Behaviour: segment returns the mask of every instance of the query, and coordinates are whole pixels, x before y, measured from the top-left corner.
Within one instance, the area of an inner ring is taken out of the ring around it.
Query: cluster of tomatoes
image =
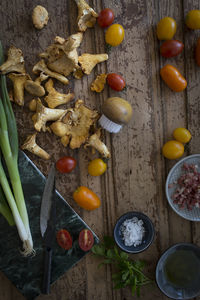
[[[73,194],[73,198],[78,205],[83,208],[87,210],[93,210],[97,208],[101,205],[101,202],[99,198],[93,191],[88,188],[84,186],[80,186],[75,190]],[[76,159],[70,156],[65,156],[61,158],[56,162],[56,167],[59,172],[64,173],[68,173],[72,172],[75,168],[77,164]],[[107,169],[107,165],[102,159],[98,158],[96,158],[89,162],[88,167],[88,173],[92,176],[99,176],[103,174],[106,170]]]
[[[106,8],[101,11],[97,19],[98,24],[101,28],[105,28],[109,27],[106,32],[105,35],[105,40],[107,45],[113,47],[117,46],[121,44],[124,38],[125,32],[123,26],[119,24],[112,24],[114,20],[114,13],[110,8]],[[107,82],[107,83],[113,90],[118,91],[122,91],[125,87],[125,82],[124,78],[120,75],[115,73],[109,73],[106,78]]]
[[[173,18],[169,17],[164,17],[166,18],[161,19],[157,25],[157,36],[159,40],[166,40],[160,47],[160,52],[163,57],[169,58],[174,57],[178,55],[183,51],[184,47],[183,43],[177,40],[173,40],[174,34],[175,36],[177,26],[176,22]],[[181,74],[178,69],[171,65],[167,64],[161,69],[160,73],[162,78],[165,82],[172,90],[176,92],[180,92],[184,90],[187,86],[187,82],[185,78]],[[188,28],[193,29],[200,29],[200,10],[190,10],[186,17],[186,24]],[[196,62],[200,67],[200,38],[197,42],[197,45],[195,53]]]
[[[109,27],[106,32],[105,35],[105,39],[107,44],[113,47],[113,46],[117,46],[121,44],[124,38],[125,33],[124,30],[123,26],[119,24],[112,24],[114,20],[114,12],[109,8],[105,8],[107,9],[102,10],[99,15],[97,19],[97,21],[100,27],[105,28]]]
[[[166,157],[168,159],[177,159],[181,157],[184,153],[184,144],[188,143],[191,139],[191,133],[185,128],[176,128],[173,132],[173,136],[174,140],[169,140],[171,141],[166,142],[162,148],[162,152],[165,158]]]
[[[79,247],[84,251],[89,251],[92,247],[94,243],[94,239],[93,235],[91,231],[87,229],[83,229],[79,234],[78,243],[79,243]],[[68,230],[64,229],[62,229],[58,231],[56,235],[57,242],[61,248],[67,250],[71,249],[73,244],[73,240],[71,235]]]
[[[177,27],[176,22],[172,17],[166,17],[161,19],[157,25],[157,36],[159,40],[166,40],[160,47],[160,52],[163,57],[168,58],[174,57],[180,54],[184,50],[184,45],[181,41],[175,40],[173,38],[176,32]],[[171,140],[165,143],[162,149],[162,152],[165,157],[169,159],[175,159],[179,158],[183,155],[184,151],[184,145],[190,141],[191,137],[191,133],[185,128],[176,128],[173,133],[174,140]],[[187,81],[175,67],[167,63],[160,71],[161,76],[170,89],[176,92],[180,92],[184,90],[187,86]],[[200,29],[200,10],[190,10],[187,15],[185,22],[187,27],[193,30]],[[200,66],[200,39],[199,37],[195,51],[195,59],[198,66]]]

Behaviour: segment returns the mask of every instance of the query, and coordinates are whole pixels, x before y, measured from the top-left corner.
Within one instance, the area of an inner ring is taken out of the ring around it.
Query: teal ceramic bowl
[[[157,264],[156,271],[156,281],[158,286],[163,293],[168,297],[172,299],[179,299],[184,300],[189,299],[193,299],[199,295],[200,295],[200,248],[194,244],[188,243],[181,243],[174,245],[164,252],[160,258]]]

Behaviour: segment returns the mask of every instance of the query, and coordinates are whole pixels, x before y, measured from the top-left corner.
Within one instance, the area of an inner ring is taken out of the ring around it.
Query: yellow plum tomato
[[[173,131],[173,135],[174,139],[180,142],[186,144],[184,143],[188,143],[191,139],[191,133],[185,128],[177,128]]]
[[[200,29],[200,10],[193,10],[189,11],[186,17],[186,20],[185,20],[187,27],[194,30],[195,29]]]
[[[124,33],[124,28],[119,24],[112,24],[107,30],[105,34],[105,39],[107,44],[111,46],[117,46],[121,44],[124,38],[125,32]]]
[[[183,144],[178,141],[174,140],[169,140],[171,141],[166,142],[162,148],[162,152],[164,157],[171,160],[180,158],[183,154],[184,152],[184,148]]]
[[[99,176],[103,174],[106,170],[107,169],[107,165],[102,159],[98,158],[95,159],[91,161],[90,162],[88,166],[88,173],[92,176]]]
[[[176,22],[173,18],[169,17],[163,17],[165,18],[161,19],[157,25],[157,36],[159,40],[171,40],[176,32],[176,28],[177,28]]]

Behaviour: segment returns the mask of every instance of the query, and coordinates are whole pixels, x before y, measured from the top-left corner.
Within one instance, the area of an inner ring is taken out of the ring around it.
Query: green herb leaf
[[[122,251],[120,254],[120,257],[125,260],[129,259],[128,258],[128,254]]]
[[[104,242],[100,244],[96,245],[92,248],[92,251],[95,255],[103,257],[105,259],[103,261],[98,267],[104,264],[111,264],[119,271],[111,276],[114,283],[114,288],[117,289],[123,288],[127,286],[131,287],[132,296],[136,293],[139,298],[140,294],[140,288],[144,285],[153,283],[153,281],[148,278],[142,271],[145,265],[145,262],[141,260],[133,260],[129,258],[128,254],[122,251],[117,248],[112,237],[104,236]]]
[[[123,272],[122,276],[122,280],[125,281],[126,281],[130,273],[129,274],[129,270],[128,270],[124,272]]]
[[[96,244],[96,245],[93,246],[91,250],[92,250],[92,251],[95,255],[104,256],[105,254],[105,249],[104,245],[100,245],[102,246]]]

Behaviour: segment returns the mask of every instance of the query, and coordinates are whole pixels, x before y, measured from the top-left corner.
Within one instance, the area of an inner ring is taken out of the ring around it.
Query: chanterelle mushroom
[[[101,62],[106,61],[108,59],[108,55],[106,54],[89,54],[85,53],[78,57],[78,60],[84,73],[88,75],[90,74],[93,69],[96,65],[97,64]]]
[[[89,28],[93,27],[96,22],[96,18],[98,17],[98,14],[87,4],[85,0],[75,0],[76,3],[78,7],[78,19],[77,17],[78,26],[79,30],[83,32],[89,27]]]
[[[16,48],[15,46],[11,46],[8,51],[8,56],[7,61],[0,66],[0,72],[3,74],[5,74],[13,72],[21,73],[25,73],[24,60],[23,54],[21,50],[21,49]]]
[[[110,158],[110,156],[111,156],[109,151],[107,147],[100,139],[100,128],[97,132],[90,136],[86,143],[84,147],[86,148],[86,147],[90,146],[98,151],[102,156],[106,158]]]
[[[79,33],[74,34],[72,35],[66,40],[58,36],[55,39],[55,43],[49,46],[46,50],[46,51],[40,54],[40,57],[47,59],[47,64],[48,68],[56,72],[65,75],[63,76],[68,76],[70,73],[75,71],[81,67],[78,64],[78,54],[76,49],[80,46],[81,42],[82,42],[83,34],[79,32]]]
[[[21,146],[22,150],[27,150],[32,153],[42,158],[47,160],[50,159],[50,155],[44,150],[39,146],[37,145],[36,141],[36,137],[37,133],[35,133],[33,134],[28,136],[25,141],[23,145]]]
[[[103,73],[101,75],[100,73],[92,83],[91,86],[91,91],[94,91],[100,93],[104,88],[106,82],[107,74]]]
[[[32,79],[26,81],[25,86],[26,91],[27,91],[32,95],[36,96],[41,97],[45,95],[45,90],[43,86],[41,86],[41,82],[47,79],[49,76],[42,73],[40,73],[40,76],[34,81],[30,80]]]
[[[60,137],[61,137],[64,142],[66,146],[67,146],[69,142],[69,145],[71,149],[79,148],[82,144],[86,142],[87,138],[89,137],[89,133],[92,125],[97,121],[98,115],[97,111],[94,111],[86,107],[83,100],[77,100],[73,109],[68,109],[66,115],[61,119],[51,124],[50,128],[52,129],[53,133]]]
[[[24,104],[24,89],[26,81],[31,77],[27,74],[21,74],[11,73],[7,76],[12,80],[13,84],[13,86],[14,102],[21,106],[25,105]]]
[[[41,29],[46,25],[47,25],[49,17],[48,16],[48,11],[42,6],[39,5],[37,6],[33,9],[32,18],[33,24],[37,29]]]
[[[64,84],[68,84],[69,82],[67,78],[60,74],[52,71],[48,69],[43,59],[39,61],[33,68],[33,73],[37,74],[41,72],[47,75],[60,81]]]
[[[34,112],[35,111],[36,111],[37,104],[37,100],[36,99],[32,99],[29,103],[28,108],[29,106],[30,111]]]
[[[46,125],[47,122],[50,121],[55,121],[61,118],[67,111],[68,110],[56,109],[51,109],[44,106],[43,105],[40,99],[38,97],[37,101],[36,112],[33,117],[34,127],[37,131],[41,131],[41,128],[44,132],[47,130]]]
[[[48,94],[45,98],[44,100],[47,102],[49,108],[54,108],[60,105],[65,104],[72,100],[74,97],[74,93],[63,94],[56,91],[54,87],[53,86],[53,80],[51,79],[49,79],[47,83],[45,85],[46,91],[47,89]]]

